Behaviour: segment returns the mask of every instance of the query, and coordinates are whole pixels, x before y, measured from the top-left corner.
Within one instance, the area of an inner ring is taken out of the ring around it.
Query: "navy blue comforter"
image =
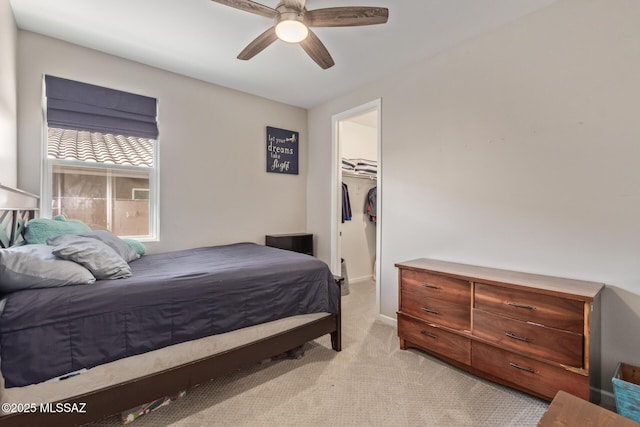
[[[6,387],[17,387],[40,382],[83,368],[89,368],[108,362],[175,344],[295,315],[320,312],[337,313],[339,290],[327,265],[315,258],[305,255],[250,243],[239,243],[231,245],[193,249],[145,256],[131,263],[133,277],[126,279],[99,281],[94,284],[22,291],[7,295],[4,308],[0,316],[0,364]]]

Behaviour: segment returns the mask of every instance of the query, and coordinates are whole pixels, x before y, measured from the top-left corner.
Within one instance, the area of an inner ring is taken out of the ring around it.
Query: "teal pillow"
[[[123,238],[122,240],[124,240],[139,256],[141,256],[145,255],[146,251],[146,249],[144,245],[140,242],[136,240],[127,238]]]
[[[24,237],[28,244],[45,244],[48,238],[63,234],[77,234],[92,231],[84,222],[77,220],[68,220],[63,216],[59,215],[53,219],[39,218],[30,220],[27,224]]]

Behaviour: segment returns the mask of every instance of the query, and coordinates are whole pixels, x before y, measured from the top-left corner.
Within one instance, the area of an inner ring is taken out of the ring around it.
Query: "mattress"
[[[266,339],[283,332],[318,320],[330,314],[327,313],[315,313],[290,317],[221,334],[169,346],[164,348],[118,360],[101,365],[64,380],[51,380],[37,384],[0,390],[0,403],[23,403],[27,402],[44,403],[64,400],[146,376],[228,351],[262,339]],[[6,414],[0,411],[0,417]]]
[[[5,297],[0,318],[0,364],[6,388],[35,384],[68,373],[180,343],[297,315],[322,312],[337,313],[339,290],[327,265],[311,256],[250,243],[240,243],[230,245],[192,249],[144,256],[131,264],[133,276],[127,279],[99,281],[92,285],[71,286],[15,292]]]

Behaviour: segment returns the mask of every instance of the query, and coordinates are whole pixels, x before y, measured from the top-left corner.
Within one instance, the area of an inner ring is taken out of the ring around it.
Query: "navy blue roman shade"
[[[154,139],[158,138],[157,113],[157,100],[153,98],[52,76],[46,75],[45,79],[47,103],[47,120],[49,128],[57,128],[114,134]]]

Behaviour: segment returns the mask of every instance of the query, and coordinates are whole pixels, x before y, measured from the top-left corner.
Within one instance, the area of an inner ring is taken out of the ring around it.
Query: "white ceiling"
[[[473,37],[550,4],[556,0],[308,0],[306,6],[308,10],[336,6],[380,6],[389,8],[388,24],[360,27],[313,28],[334,58],[336,66],[323,71],[297,46],[278,41],[249,61],[236,60],[236,56],[248,43],[273,24],[270,19],[204,0],[10,0],[18,27],[195,78],[304,108],[310,108],[392,73],[410,64],[431,56]],[[280,0],[258,0],[264,5],[275,8]]]

